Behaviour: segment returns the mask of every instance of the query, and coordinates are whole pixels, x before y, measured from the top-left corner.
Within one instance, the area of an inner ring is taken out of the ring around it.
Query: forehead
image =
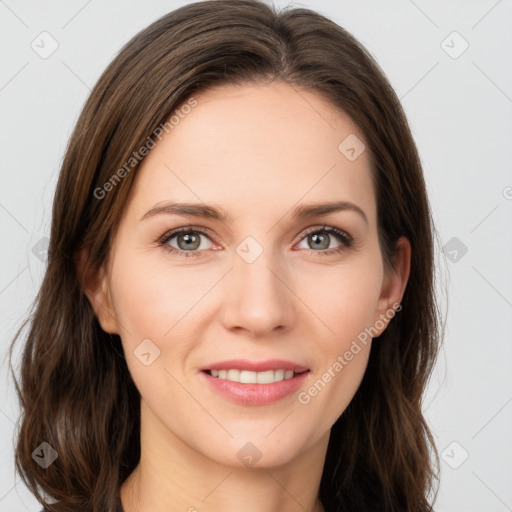
[[[193,108],[180,111],[170,129],[149,153],[138,168],[129,201],[139,217],[157,202],[170,200],[221,204],[225,210],[242,215],[276,209],[276,205],[287,210],[302,202],[349,200],[358,204],[372,219],[375,214],[375,201],[368,155],[365,150],[354,160],[348,159],[339,144],[356,136],[363,143],[364,136],[349,117],[313,91],[278,82],[270,84],[236,86],[230,85],[218,86],[193,96],[197,103]]]

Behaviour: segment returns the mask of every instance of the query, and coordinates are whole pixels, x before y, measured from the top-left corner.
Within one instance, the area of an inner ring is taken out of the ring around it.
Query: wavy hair
[[[9,349],[10,363],[21,408],[15,451],[16,470],[46,511],[120,512],[119,487],[136,466],[140,456],[140,395],[127,368],[120,337],[103,331],[85,294],[83,278],[77,273],[76,254],[85,247],[90,254],[84,274],[98,269],[105,263],[138,165],[134,165],[100,201],[97,191],[150,139],[154,141],[154,131],[195,93],[222,84],[270,83],[277,80],[314,91],[350,117],[365,136],[376,191],[379,240],[384,263],[389,269],[395,241],[403,234],[413,247],[410,274],[400,310],[371,350],[367,370],[353,400],[332,427],[318,496],[326,511],[423,512],[433,510],[429,495],[437,485],[439,460],[433,437],[422,412],[422,398],[436,359],[441,339],[440,318],[434,283],[435,230],[418,153],[400,101],[374,58],[350,33],[322,15],[308,9],[287,7],[280,11],[259,0],[212,0],[189,4],[168,13],[134,36],[119,52],[96,83],[81,112],[66,148],[54,197],[47,267],[39,290]],[[43,440],[59,453],[55,462],[43,470],[31,456]],[[29,328],[18,371],[12,367],[12,349],[27,324]]]

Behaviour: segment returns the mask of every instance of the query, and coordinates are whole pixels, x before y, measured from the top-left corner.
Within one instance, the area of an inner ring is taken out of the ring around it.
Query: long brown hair
[[[140,396],[128,370],[119,336],[104,333],[84,292],[82,277],[77,274],[75,255],[84,247],[90,256],[84,274],[99,269],[109,257],[112,240],[137,169],[137,163],[126,166],[135,152],[155,139],[155,129],[165,123],[171,114],[195,93],[220,84],[268,83],[279,80],[315,91],[341,111],[347,113],[364,134],[370,156],[377,199],[379,239],[385,264],[390,265],[395,241],[403,234],[413,246],[410,274],[400,311],[372,348],[367,370],[354,399],[332,427],[320,488],[320,498],[326,511],[431,511],[430,495],[438,478],[439,460],[432,435],[422,412],[422,397],[437,355],[441,330],[434,283],[435,232],[418,153],[401,104],[376,61],[352,35],[324,16],[307,9],[287,7],[279,12],[259,0],[214,0],[186,5],[158,19],[127,43],[103,73],[88,98],[67,146],[54,198],[47,270],[30,312],[15,335],[9,353],[28,322],[30,327],[22,355],[19,384],[10,364],[22,410],[15,454],[17,472],[47,511],[120,511],[119,487],[139,462]],[[55,462],[44,470],[31,455],[44,440],[59,454]],[[99,193],[123,165],[126,172],[104,192]]]

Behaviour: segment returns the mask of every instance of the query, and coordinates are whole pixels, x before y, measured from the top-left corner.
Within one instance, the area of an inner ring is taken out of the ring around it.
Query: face
[[[393,274],[385,272],[378,240],[376,201],[367,151],[358,154],[365,137],[350,120],[314,92],[280,83],[270,85],[220,86],[195,96],[198,103],[165,134],[140,165],[114,241],[108,267],[103,270],[100,293],[90,294],[103,329],[121,336],[128,367],[142,398],[145,424],[213,461],[240,468],[248,456],[260,456],[259,467],[285,464],[326,438],[332,426],[353,398],[365,371],[373,337],[382,333],[394,305],[400,301],[408,274],[407,251]],[[210,208],[203,215],[200,208],[177,209],[175,205],[188,203]],[[335,203],[340,207],[313,211],[309,208]]]

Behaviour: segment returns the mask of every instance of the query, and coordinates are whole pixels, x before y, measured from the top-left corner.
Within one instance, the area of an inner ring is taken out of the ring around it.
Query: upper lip
[[[236,369],[241,370],[245,370],[259,372],[282,369],[287,370],[291,370],[297,373],[308,371],[308,368],[292,361],[276,359],[261,361],[253,361],[241,359],[234,359],[210,364],[200,369],[201,371],[210,370]]]

